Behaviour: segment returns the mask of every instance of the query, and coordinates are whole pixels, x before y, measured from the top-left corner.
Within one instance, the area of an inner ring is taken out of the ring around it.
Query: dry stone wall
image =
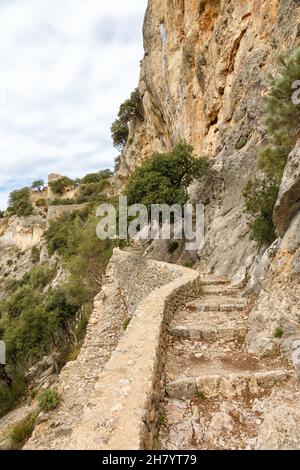
[[[138,256],[116,249],[109,265],[106,278],[101,292],[95,301],[95,309],[90,319],[85,342],[77,361],[68,363],[63,370],[59,379],[58,388],[62,396],[62,403],[56,412],[39,418],[40,422],[25,449],[126,449],[153,448],[159,418],[161,397],[164,393],[164,379],[162,373],[164,360],[165,330],[169,317],[189,299],[197,295],[200,288],[199,273],[186,268],[165,263],[142,259]],[[124,331],[124,322],[131,317],[128,328]]]

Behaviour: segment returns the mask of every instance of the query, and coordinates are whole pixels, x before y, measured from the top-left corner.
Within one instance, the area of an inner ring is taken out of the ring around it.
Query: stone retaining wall
[[[158,427],[161,401],[164,395],[164,383],[163,370],[167,323],[170,316],[190,298],[198,294],[200,288],[199,273],[189,269],[160,262],[146,260],[138,256],[116,250],[114,254],[115,274],[120,288],[124,289],[133,317],[128,328],[101,374],[87,405],[80,424],[74,430],[68,448],[73,449],[149,449],[153,448]]]

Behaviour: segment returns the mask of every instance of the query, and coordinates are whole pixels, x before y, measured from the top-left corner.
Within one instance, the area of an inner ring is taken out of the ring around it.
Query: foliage
[[[99,201],[100,197],[103,199],[102,193],[104,189],[105,185],[107,181],[113,174],[110,169],[100,170],[100,171],[96,173],[91,173],[80,179],[79,178],[77,182],[79,186],[78,196],[76,198],[63,200],[58,198],[51,201],[51,206],[82,204],[82,203]]]
[[[270,139],[270,146],[262,150],[259,161],[259,165],[269,177],[275,177],[278,183],[281,179],[283,171],[288,155],[294,146],[299,137],[300,117],[300,106],[293,102],[292,97],[294,90],[293,84],[300,79],[300,48],[298,48],[287,57],[282,54],[279,58],[280,70],[279,74],[275,77],[270,77],[271,90],[265,99],[266,104],[267,122],[267,126]]]
[[[56,180],[49,182],[49,185],[53,193],[62,196],[67,187],[72,186],[74,185],[74,181],[69,178],[64,176]]]
[[[107,169],[103,170],[98,171],[100,172],[92,173],[88,174],[80,180],[80,184],[84,184],[97,183],[104,180],[109,179],[113,174],[113,172],[111,170]]]
[[[275,179],[271,180],[265,177],[261,179],[256,179],[253,183],[249,182],[244,192],[244,196],[246,200],[246,210],[255,216],[255,217],[251,224],[252,235],[253,239],[262,244],[266,243],[270,245],[276,238],[275,230],[272,219],[273,215],[273,209],[278,197],[279,187]]]
[[[61,199],[57,198],[52,200],[51,199],[50,206],[59,206],[74,205],[78,203],[78,201],[74,199]]]
[[[121,157],[120,155],[116,157],[114,161],[114,173],[117,173],[119,171],[121,163]]]
[[[40,257],[41,253],[39,248],[37,246],[33,246],[31,250],[31,254],[30,258],[32,262],[32,263],[36,264],[40,261]]]
[[[195,265],[195,261],[191,260],[189,260],[183,263],[183,265],[184,267],[192,269]]]
[[[107,180],[103,179],[97,182],[92,182],[88,184],[81,185],[80,188],[79,193],[78,200],[77,202],[81,203],[97,201],[100,197],[103,199],[102,193],[104,189],[106,181]]]
[[[55,319],[55,323],[56,327],[61,328],[68,334],[67,324],[69,320],[74,318],[80,307],[80,305],[75,303],[70,303],[67,298],[67,294],[63,288],[58,288],[50,292],[45,302],[45,310],[47,314]]]
[[[3,379],[0,373],[0,414],[4,414],[14,407],[20,398],[26,391],[26,384],[17,383],[20,372],[27,369],[46,354],[54,350],[60,351],[59,366],[62,367],[66,361],[76,359],[83,341],[94,296],[99,291],[104,273],[114,245],[112,241],[103,242],[98,239],[95,230],[98,220],[95,214],[95,207],[106,198],[97,194],[93,204],[87,204],[85,209],[50,223],[46,236],[49,253],[60,256],[60,264],[68,274],[66,281],[56,288],[51,285],[56,275],[57,267],[54,263],[39,264],[26,274],[19,280],[5,280],[5,286],[7,297],[0,302],[0,336],[5,341],[8,363],[3,372]],[[38,264],[40,256],[38,248],[32,250],[31,260]],[[98,182],[86,184],[85,187],[102,184],[103,180]]]
[[[16,403],[22,396],[25,392],[26,388],[26,381],[24,375],[19,372],[15,371],[12,373],[8,373],[3,369],[6,378],[9,382],[9,384],[2,380],[0,380],[0,417],[4,416],[7,413],[14,407]]]
[[[33,269],[23,277],[21,281],[16,281],[11,287],[12,291],[8,298],[0,304],[0,309],[1,317],[6,319],[4,334],[3,338],[6,344],[8,361],[15,366],[21,367],[26,364],[29,364],[38,359],[52,347],[55,343],[55,334],[61,328],[66,330],[66,324],[70,317],[75,315],[79,307],[69,304],[66,300],[66,293],[63,298],[60,291],[55,289],[45,292],[44,289],[51,281],[55,274],[55,268],[51,268],[46,264]]]
[[[276,202],[283,173],[289,153],[294,146],[299,135],[300,121],[300,106],[293,103],[292,97],[294,88],[293,84],[300,79],[300,47],[286,58],[282,54],[279,59],[280,71],[276,77],[270,77],[270,90],[265,99],[266,121],[270,144],[259,152],[258,169],[263,170],[263,176],[258,178],[247,186],[244,193],[246,200],[246,210],[254,216],[251,226],[253,240],[263,244],[271,244],[276,237],[275,228],[272,221],[274,207]]]
[[[56,318],[48,314],[42,304],[30,309],[27,309],[13,321],[10,322],[5,332],[4,339],[6,343],[7,351],[7,355],[10,361],[15,365],[21,366],[27,363],[31,363],[38,359],[47,352],[52,340],[52,335],[56,328]]]
[[[45,184],[43,180],[41,179],[37,180],[36,180],[32,183],[31,188],[33,190],[41,192],[45,187]]]
[[[31,436],[33,432],[35,425],[37,414],[36,413],[32,413],[16,424],[14,426],[11,430],[9,436],[12,442],[14,449],[21,449]]]
[[[140,94],[138,89],[135,89],[131,94],[130,98],[121,105],[119,110],[118,117],[111,127],[112,138],[114,146],[119,149],[123,149],[127,142],[129,134],[129,122],[136,119],[144,120],[143,114]]]
[[[196,158],[192,156],[193,148],[183,142],[174,147],[170,152],[162,154],[157,153],[145,161],[135,172],[130,179],[126,191],[129,205],[136,203],[144,204],[148,209],[153,204],[167,204],[169,205],[178,204],[184,205],[188,199],[188,194],[187,189],[194,178],[199,178],[204,175],[208,168],[209,164],[207,158]]]
[[[25,216],[24,217],[31,215],[33,211],[33,207],[30,201],[30,189],[26,187],[19,190],[12,191],[9,196],[8,205],[8,213],[11,215],[16,215],[19,217]]]
[[[284,334],[284,330],[280,327],[278,327],[274,332],[274,337],[278,339],[281,339],[282,338]]]
[[[3,219],[5,216],[5,212],[1,210],[0,211],[0,219]]]
[[[242,150],[240,149],[244,148],[248,141],[248,136],[241,136],[237,143],[235,147],[237,151],[238,150]]]
[[[63,217],[51,223],[45,235],[50,256],[55,253],[60,255],[64,261],[67,269],[70,274],[69,278],[64,287],[69,303],[77,305],[90,301],[99,289],[104,271],[111,256],[114,245],[111,240],[101,241],[97,237],[95,228],[98,222],[95,212],[94,206],[88,206],[82,211],[73,213],[66,217]]]
[[[132,319],[132,317],[130,317],[126,319],[123,323],[123,327],[124,331],[126,331]]]
[[[60,397],[56,389],[48,389],[43,391],[39,394],[37,398],[39,406],[42,411],[47,412],[51,411],[57,408],[60,402]]]

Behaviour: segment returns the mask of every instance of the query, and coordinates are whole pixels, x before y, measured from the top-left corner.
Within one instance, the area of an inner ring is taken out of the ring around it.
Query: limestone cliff
[[[282,50],[297,47],[300,42],[300,1],[294,0],[149,0],[144,25],[145,56],[142,62],[139,89],[142,99],[144,118],[131,123],[129,139],[121,157],[120,170],[112,182],[120,189],[134,169],[154,151],[164,151],[183,140],[193,145],[196,154],[208,156],[212,162],[211,170],[204,180],[193,184],[190,190],[190,201],[206,203],[206,243],[201,252],[199,270],[194,271],[115,250],[100,293],[96,298],[85,341],[77,360],[69,362],[62,372],[57,383],[62,400],[59,408],[51,414],[40,414],[34,434],[26,445],[26,449],[73,449],[156,448],[157,430],[160,428],[160,448],[246,449],[287,449],[300,448],[299,378],[300,374],[299,283],[300,261],[299,213],[300,157],[299,142],[288,158],[273,219],[280,238],[267,250],[251,240],[243,193],[248,180],[256,174],[257,152],[267,139],[265,124],[263,98],[268,89],[268,75],[276,70],[276,58]],[[18,240],[13,222],[11,228],[4,227],[2,241]],[[20,243],[33,243],[39,233],[26,235],[23,227]]]
[[[299,45],[300,4],[294,0],[149,0],[144,25],[144,39],[145,55],[142,63],[139,87],[143,102],[145,119],[132,124],[128,144],[122,155],[118,181],[125,180],[133,169],[153,151],[164,151],[183,139],[193,145],[196,154],[209,156],[213,162],[213,171],[205,185],[211,189],[205,193],[197,186],[192,189],[192,200],[206,203],[207,221],[207,233],[206,244],[201,256],[205,269],[219,275],[244,276],[258,254],[257,245],[250,240],[247,217],[244,213],[243,189],[251,176],[255,173],[257,152],[265,139],[263,104],[262,98],[268,87],[268,75],[276,69],[276,58],[281,51]]]

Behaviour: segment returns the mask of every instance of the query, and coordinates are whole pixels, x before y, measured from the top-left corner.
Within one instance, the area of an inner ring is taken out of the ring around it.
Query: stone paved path
[[[165,411],[160,420],[162,424],[159,437],[159,447],[167,450],[202,449],[248,449],[271,448],[300,448],[300,425],[299,388],[288,360],[282,355],[262,360],[248,353],[244,341],[247,330],[247,321],[251,307],[239,288],[232,287],[226,279],[208,279],[203,282],[203,294],[200,299],[186,305],[185,310],[178,313],[169,326],[168,349],[166,367],[166,388]],[[267,422],[271,413],[275,413],[271,422]]]

